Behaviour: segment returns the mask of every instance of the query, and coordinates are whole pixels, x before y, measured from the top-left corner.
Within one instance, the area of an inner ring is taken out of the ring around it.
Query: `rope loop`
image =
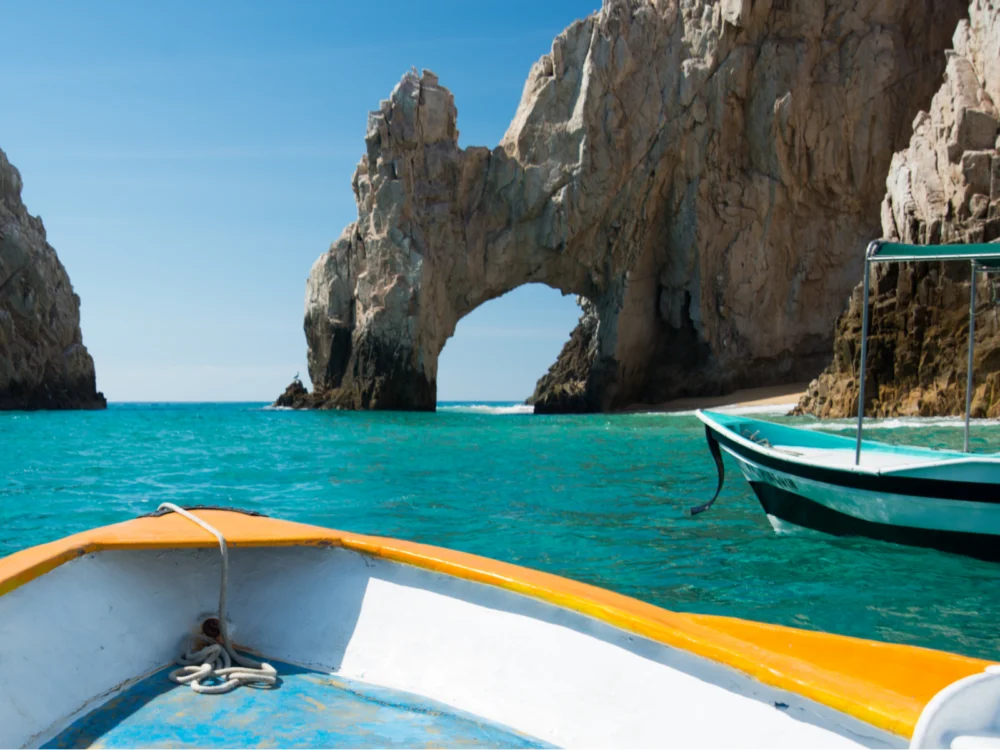
[[[221,556],[221,575],[218,617],[220,634],[218,639],[212,640],[205,636],[193,638],[187,649],[177,660],[178,668],[169,673],[169,679],[176,683],[189,685],[194,692],[202,694],[218,694],[227,693],[241,685],[263,687],[274,687],[277,683],[277,671],[269,663],[255,661],[236,652],[229,637],[226,616],[226,600],[228,577],[228,549],[222,533],[200,518],[172,503],[162,503],[157,510],[169,510],[190,520],[215,536],[219,543]]]
[[[168,678],[179,684],[188,684],[194,692],[205,694],[219,694],[228,692],[242,685],[268,687],[275,685],[277,681],[277,672],[270,664],[243,658],[235,652],[231,655],[220,643],[210,643],[197,650],[188,650],[178,658],[177,663],[181,666],[170,673]],[[234,657],[239,660],[240,666],[232,666]]]

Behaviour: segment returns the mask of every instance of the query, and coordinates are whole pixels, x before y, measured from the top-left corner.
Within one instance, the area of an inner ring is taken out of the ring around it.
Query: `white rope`
[[[226,616],[226,602],[228,575],[228,549],[223,535],[215,528],[195,515],[172,503],[162,503],[157,510],[167,509],[190,520],[215,536],[219,543],[221,555],[221,577],[218,618],[221,643],[204,636],[193,637],[187,650],[176,660],[181,667],[170,672],[169,679],[180,684],[188,684],[196,693],[209,694],[226,693],[241,685],[274,686],[277,680],[277,671],[267,662],[258,662],[238,654],[233,647],[229,637]],[[204,684],[205,680],[215,684]]]

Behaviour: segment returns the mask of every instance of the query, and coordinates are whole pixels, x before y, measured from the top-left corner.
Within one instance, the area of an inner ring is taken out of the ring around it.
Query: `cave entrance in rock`
[[[582,313],[576,299],[542,283],[529,283],[481,305],[459,321],[454,334],[446,343],[439,356],[437,376],[437,403],[458,402],[473,403],[522,402],[533,394],[536,383],[556,360]]]

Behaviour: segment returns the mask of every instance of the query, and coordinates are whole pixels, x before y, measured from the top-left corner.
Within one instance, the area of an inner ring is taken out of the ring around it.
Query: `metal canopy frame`
[[[872,263],[968,260],[971,268],[970,283],[970,299],[967,378],[966,389],[964,431],[964,452],[969,453],[970,414],[973,380],[973,366],[977,272],[1000,271],[1000,244],[953,245],[937,246],[904,245],[900,243],[890,243],[884,240],[875,240],[868,245],[865,258],[862,337],[855,465],[860,465],[862,442],[866,366],[869,320],[870,275]],[[891,248],[891,253],[882,256],[878,255],[883,248]]]

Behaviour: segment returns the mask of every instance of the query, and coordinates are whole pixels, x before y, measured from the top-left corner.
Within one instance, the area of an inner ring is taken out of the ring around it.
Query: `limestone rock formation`
[[[103,395],[96,390],[94,363],[82,342],[79,320],[79,298],[74,292],[66,271],[47,240],[41,219],[29,215],[21,199],[22,178],[0,149],[0,409],[43,409],[104,408],[106,403]]]
[[[882,227],[885,238],[920,244],[988,242],[1000,239],[1000,153],[997,149],[1000,118],[995,102],[1000,100],[1000,3],[990,0],[975,0],[954,34],[954,52],[949,54],[943,83],[933,99],[929,112],[920,112],[915,118],[909,147],[893,156],[882,211]],[[865,413],[879,416],[963,414],[967,369],[969,269],[966,263],[917,263],[875,267],[866,389]],[[858,286],[837,325],[834,362],[810,386],[798,409],[826,418],[856,415],[863,287]],[[980,277],[977,293],[976,356],[973,369],[976,386],[972,415],[1000,417],[1000,325],[995,284]]]
[[[583,311],[579,323],[574,329],[556,361],[549,370],[538,382],[534,393],[526,402],[535,407],[535,413],[563,413],[579,411],[585,406],[587,382],[595,359],[597,340],[596,336],[599,320],[596,309],[589,301],[580,297],[578,301]]]
[[[535,394],[536,410],[602,410],[813,376],[829,359],[833,324],[861,269],[859,250],[879,230],[878,208],[891,155],[908,140],[913,113],[928,104],[944,66],[943,51],[964,8],[953,0],[886,0],[879,2],[789,0],[606,0],[599,12],[568,27],[530,71],[516,115],[498,148],[459,148],[455,103],[433,73],[407,74],[367,123],[367,151],[353,177],[359,217],[314,265],[307,286],[305,323],[314,406],[434,409],[438,356],[462,315],[526,282],[540,282],[589,300],[593,308]]]

